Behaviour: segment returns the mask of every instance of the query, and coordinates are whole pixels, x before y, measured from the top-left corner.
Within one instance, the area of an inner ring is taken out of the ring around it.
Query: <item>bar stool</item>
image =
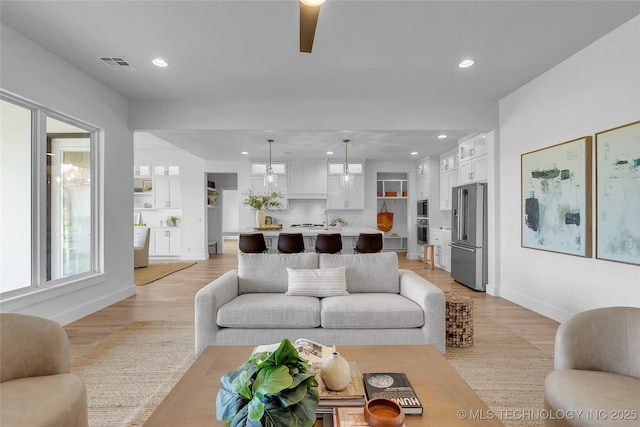
[[[333,254],[340,253],[342,249],[342,241],[341,234],[337,233],[332,233],[328,234],[317,234],[315,249],[317,253],[322,253]]]
[[[434,270],[435,268],[434,257],[435,259],[435,244],[431,243],[423,244],[423,269],[429,267],[429,269]]]
[[[239,237],[238,249],[244,253],[263,253],[267,252],[267,249],[263,233],[252,233],[250,234],[240,234]]]
[[[304,252],[305,249],[304,244],[304,239],[302,233],[280,233],[278,240],[278,249],[279,253],[297,253]]]
[[[381,252],[383,245],[382,233],[360,233],[358,238],[354,249],[354,253],[374,253]]]

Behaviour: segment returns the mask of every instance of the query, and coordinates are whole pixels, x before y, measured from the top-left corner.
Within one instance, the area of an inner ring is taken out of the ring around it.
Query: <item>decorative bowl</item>
[[[404,423],[405,415],[400,405],[389,399],[385,398],[374,398],[366,402],[364,409],[364,416],[367,423],[372,427],[401,427]]]

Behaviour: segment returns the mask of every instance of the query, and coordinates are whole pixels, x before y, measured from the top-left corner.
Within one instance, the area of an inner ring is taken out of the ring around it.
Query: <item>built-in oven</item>
[[[425,244],[429,242],[429,222],[428,218],[417,218],[417,244]]]
[[[429,216],[429,201],[425,199],[426,200],[418,200],[417,203],[417,217],[421,217],[428,218]]]

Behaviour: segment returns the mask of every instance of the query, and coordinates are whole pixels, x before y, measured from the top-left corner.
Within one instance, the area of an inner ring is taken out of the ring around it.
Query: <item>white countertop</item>
[[[313,227],[309,228],[301,227],[283,227],[282,229],[266,230],[258,230],[248,227],[240,229],[223,232],[223,236],[235,236],[246,233],[262,233],[268,237],[275,237],[282,233],[301,233],[306,237],[313,237],[325,233],[339,233],[343,236],[348,237],[357,236],[361,233],[384,233],[377,229],[366,227],[357,227],[347,226],[339,227],[331,226],[326,229],[319,227]]]

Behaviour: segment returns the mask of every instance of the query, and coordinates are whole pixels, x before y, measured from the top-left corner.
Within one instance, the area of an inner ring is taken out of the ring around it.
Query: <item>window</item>
[[[0,101],[0,120],[2,124],[0,136],[0,236],[0,291],[3,297],[20,293],[27,293],[35,288],[43,288],[61,285],[99,272],[98,219],[97,153],[98,129],[66,116],[2,93]]]

